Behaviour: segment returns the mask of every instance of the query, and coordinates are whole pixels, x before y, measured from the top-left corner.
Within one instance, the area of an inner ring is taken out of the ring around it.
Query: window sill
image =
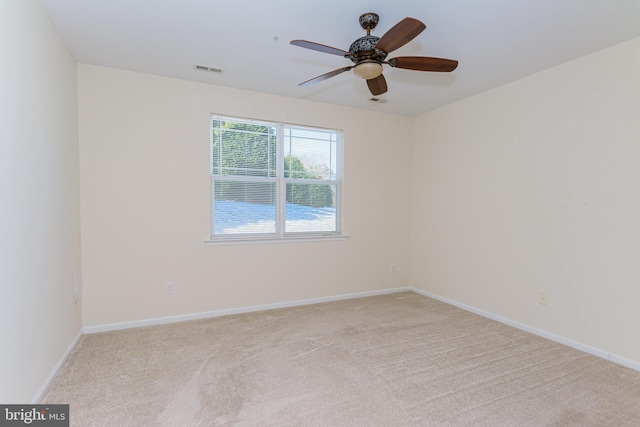
[[[342,240],[347,240],[350,236],[342,234],[338,235],[315,235],[295,236],[273,237],[223,237],[212,240],[204,240],[205,246],[235,245],[252,244],[294,243],[305,242],[337,241]]]

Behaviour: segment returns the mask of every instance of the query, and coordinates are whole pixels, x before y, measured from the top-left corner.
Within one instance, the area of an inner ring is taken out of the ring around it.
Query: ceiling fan
[[[380,37],[370,35],[371,30],[375,28],[379,21],[379,16],[374,13],[365,13],[359,17],[360,26],[366,31],[367,35],[355,40],[347,51],[317,43],[304,40],[294,40],[289,43],[293,45],[330,54],[339,55],[351,60],[355,65],[340,68],[316,77],[299,84],[301,87],[319,82],[353,69],[356,75],[366,80],[370,92],[375,96],[388,92],[386,80],[382,74],[384,64],[397,68],[421,71],[442,72],[451,72],[457,67],[458,61],[449,59],[415,56],[406,56],[385,60],[389,53],[405,45],[423,31],[427,27],[420,20],[408,17],[402,20]]]

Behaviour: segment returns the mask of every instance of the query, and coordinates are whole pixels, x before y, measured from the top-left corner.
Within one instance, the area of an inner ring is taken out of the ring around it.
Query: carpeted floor
[[[640,373],[411,292],[386,295],[83,336],[80,342],[42,400],[47,403],[70,403],[71,426],[488,426],[492,427],[557,426],[640,426]]]

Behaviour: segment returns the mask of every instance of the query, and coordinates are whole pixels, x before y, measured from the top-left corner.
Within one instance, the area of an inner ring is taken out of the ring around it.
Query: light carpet
[[[412,292],[401,293],[89,335],[83,337],[42,400],[48,403],[70,403],[71,426],[493,426],[640,426],[640,373]]]

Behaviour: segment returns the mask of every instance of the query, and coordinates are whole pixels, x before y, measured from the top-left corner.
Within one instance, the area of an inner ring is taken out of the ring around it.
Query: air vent
[[[194,69],[197,70],[211,72],[221,74],[225,71],[224,70],[220,68],[205,66],[196,64],[195,66],[194,64]]]
[[[373,97],[369,99],[372,102],[374,102],[382,104],[386,103],[389,101],[382,99]]]

